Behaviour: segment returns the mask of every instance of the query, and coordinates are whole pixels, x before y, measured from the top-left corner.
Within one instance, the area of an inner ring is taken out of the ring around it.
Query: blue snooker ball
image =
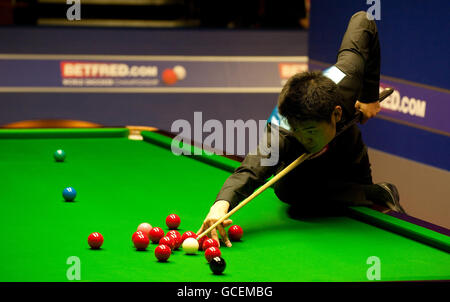
[[[65,201],[73,201],[75,198],[77,194],[76,190],[72,187],[68,187],[64,189],[62,194]]]
[[[58,162],[63,162],[65,159],[66,155],[64,151],[65,150],[59,149],[55,151],[53,155],[55,160]]]

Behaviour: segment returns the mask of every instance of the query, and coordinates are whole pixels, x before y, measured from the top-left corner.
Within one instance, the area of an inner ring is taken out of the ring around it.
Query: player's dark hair
[[[331,116],[336,106],[342,104],[342,97],[338,90],[337,86],[332,80],[325,76],[319,71],[305,72],[296,74],[288,79],[281,92],[278,99],[278,110],[281,115],[287,118],[288,122],[295,120],[299,122],[308,121],[322,122],[321,121],[331,122]]]

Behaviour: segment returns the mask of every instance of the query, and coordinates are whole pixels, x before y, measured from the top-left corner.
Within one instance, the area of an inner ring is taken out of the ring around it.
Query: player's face
[[[291,125],[293,132],[295,136],[305,148],[309,153],[315,153],[320,151],[324,147],[335,137],[336,133],[336,123],[341,120],[342,114],[342,109],[338,105],[332,115],[330,122],[322,121],[320,122],[314,121],[292,122]]]

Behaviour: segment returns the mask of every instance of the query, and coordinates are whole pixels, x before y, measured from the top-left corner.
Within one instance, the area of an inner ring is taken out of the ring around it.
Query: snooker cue
[[[204,236],[221,223],[232,215],[237,211],[244,206],[269,187],[296,167],[301,163],[309,158],[312,154],[308,153],[304,153],[298,158],[285,168],[277,174],[271,179],[262,186],[255,191],[243,201],[221,218],[215,223],[197,237],[197,241]]]
[[[247,204],[257,196],[284,176],[292,170],[303,162],[308,159],[312,156],[318,154],[328,147],[328,143],[323,149],[318,152],[313,154],[309,153],[304,153],[289,165],[277,174],[275,176],[245,199],[234,208],[203,232],[195,238],[198,240],[203,237],[218,225],[228,218],[241,208]],[[362,114],[359,110],[350,121],[343,127],[337,132],[333,140],[347,129],[361,120],[361,114]],[[379,102],[383,101],[386,98],[393,93],[394,90],[391,88],[387,88],[381,92],[379,96]]]

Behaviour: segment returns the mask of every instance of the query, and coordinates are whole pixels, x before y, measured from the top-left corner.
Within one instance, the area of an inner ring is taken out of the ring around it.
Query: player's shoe
[[[384,194],[386,197],[384,201],[385,205],[391,209],[392,210],[401,213],[406,214],[406,212],[400,204],[400,199],[398,191],[395,185],[389,183],[383,182],[381,183],[375,184],[375,185],[384,190],[383,191],[388,194]]]

